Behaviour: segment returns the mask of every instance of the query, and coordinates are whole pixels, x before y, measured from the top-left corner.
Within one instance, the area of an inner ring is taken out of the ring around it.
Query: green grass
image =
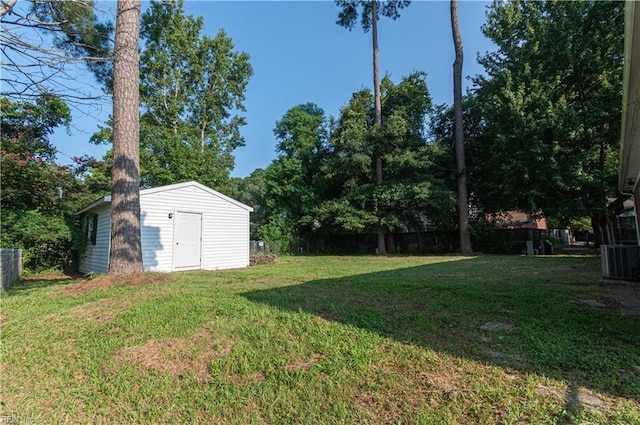
[[[35,423],[177,423],[424,424],[559,423],[640,424],[640,319],[620,316],[600,277],[597,257],[350,257],[284,257],[276,263],[241,270],[181,273],[168,276],[151,275],[142,286],[121,282],[84,291],[73,290],[79,282],[71,280],[30,280],[1,293],[1,417]],[[514,329],[487,331],[479,328],[488,321],[510,324]],[[607,308],[580,306],[571,300],[594,299],[607,303]]]

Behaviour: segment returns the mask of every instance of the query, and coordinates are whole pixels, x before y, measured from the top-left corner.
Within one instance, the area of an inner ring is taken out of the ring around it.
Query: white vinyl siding
[[[89,235],[87,235],[87,246],[84,254],[81,259],[79,269],[80,273],[92,273],[100,274],[108,272],[109,259],[111,223],[110,210],[110,205],[105,205],[88,213],[86,217],[90,217],[92,213],[98,215],[97,225],[96,242],[94,246],[89,239]]]
[[[171,264],[171,240],[173,233],[173,222],[161,206],[149,205],[141,196],[141,243],[144,269],[151,271],[163,271],[168,258],[168,264]]]
[[[210,236],[204,240],[203,253],[203,269],[234,268],[246,267],[249,263],[249,211],[243,210],[227,203],[220,203],[216,209],[211,212],[211,219],[207,221],[206,234]]]
[[[159,190],[141,195],[141,209],[145,215],[142,242],[145,268],[150,270],[165,271],[173,271],[173,221],[176,212],[202,213],[202,268],[209,270],[246,267],[249,263],[249,211],[225,199],[198,186],[194,185],[174,189],[168,188],[164,191]]]

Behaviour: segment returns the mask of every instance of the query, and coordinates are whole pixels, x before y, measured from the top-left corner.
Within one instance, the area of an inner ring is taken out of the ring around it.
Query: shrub
[[[74,231],[61,216],[47,216],[36,210],[24,211],[5,209],[2,213],[2,229],[1,242],[3,247],[10,248],[18,248],[23,250],[23,264],[26,271],[37,272],[54,269],[63,270],[71,261],[74,244]]]
[[[288,221],[281,217],[272,217],[270,222],[261,226],[259,230],[259,234],[266,242],[270,248],[270,250],[276,254],[285,253],[289,252],[290,247],[293,241],[293,231],[292,226]]]

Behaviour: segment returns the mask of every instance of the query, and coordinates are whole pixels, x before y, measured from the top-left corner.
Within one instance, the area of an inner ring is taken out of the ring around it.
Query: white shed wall
[[[246,267],[249,263],[249,211],[194,185],[150,193],[141,195],[141,209],[143,262],[145,269],[153,271],[173,271],[174,222],[175,213],[180,211],[198,213],[202,213],[202,251],[201,268],[209,270]]]
[[[105,205],[90,212],[98,215],[97,232],[95,246],[88,239],[85,254],[80,260],[79,271],[83,273],[88,273],[92,272],[98,274],[105,273],[108,271],[109,259],[111,226],[110,205]]]
[[[204,235],[203,254],[203,269],[238,268],[249,266],[249,254],[250,250],[249,243],[249,211],[224,201],[220,199],[215,207],[204,219],[203,231]]]
[[[169,218],[169,213],[173,213],[174,209],[169,203],[170,199],[166,196],[166,192],[160,192],[154,196],[148,195],[140,198],[141,208],[141,240],[143,259],[143,265],[145,270],[156,271],[172,271],[173,220]]]
[[[223,196],[219,196],[213,191],[195,183],[185,183],[141,191],[140,195],[141,215],[141,239],[144,270],[170,272],[175,270],[173,262],[174,232],[174,221],[177,212],[202,213],[202,224],[201,269],[212,270],[245,267],[249,265],[249,210]],[[99,213],[96,246],[89,242],[85,255],[81,260],[79,270],[84,273],[104,273],[108,272],[110,242],[110,205],[103,205],[87,212]]]

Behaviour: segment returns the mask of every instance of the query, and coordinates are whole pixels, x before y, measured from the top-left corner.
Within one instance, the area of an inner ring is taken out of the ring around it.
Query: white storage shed
[[[208,270],[239,268],[249,266],[249,230],[252,208],[194,181],[170,185],[140,191],[141,221],[141,239],[144,270],[166,272],[203,269]],[[109,265],[111,229],[111,196],[106,196],[76,213],[83,215],[88,238],[86,251],[80,260],[79,271],[85,273],[107,273]]]

